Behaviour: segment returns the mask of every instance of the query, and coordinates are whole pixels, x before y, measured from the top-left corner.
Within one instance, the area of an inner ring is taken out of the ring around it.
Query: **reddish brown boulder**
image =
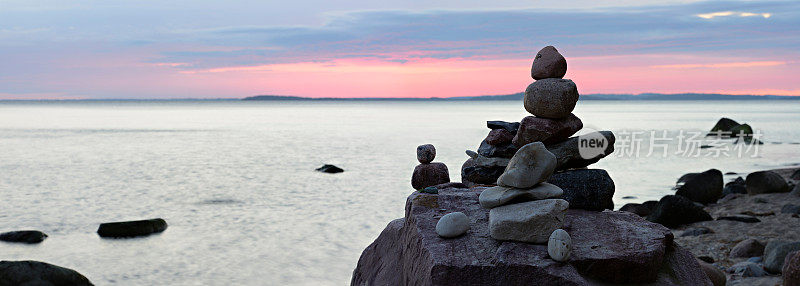
[[[511,132],[505,129],[492,129],[489,133],[485,140],[489,145],[499,146],[511,143],[514,138],[514,133]]]
[[[785,258],[782,271],[783,279],[784,286],[800,286],[800,251],[796,251],[788,254]]]
[[[533,79],[538,80],[548,78],[563,78],[567,70],[567,60],[552,46],[546,46],[537,53],[533,62],[531,70],[531,75]]]
[[[571,259],[567,263],[556,262],[548,257],[546,246],[518,242],[498,241],[491,238],[488,231],[488,210],[479,206],[478,197],[485,188],[478,187],[470,189],[448,188],[439,190],[437,195],[416,192],[407,198],[405,218],[393,221],[362,254],[353,275],[350,285],[599,285],[603,283],[635,282],[641,285],[712,285],[694,258],[689,252],[672,243],[671,231],[661,226],[647,222],[633,214],[618,212],[594,212],[578,210],[569,210],[565,219],[565,230],[572,236],[573,250]],[[463,235],[456,238],[444,239],[436,234],[435,227],[439,218],[448,213],[457,211],[466,214],[470,222],[470,229]]]
[[[519,147],[535,142],[542,142],[547,145],[561,142],[567,139],[583,128],[583,123],[578,117],[571,113],[566,118],[558,119],[551,119],[528,116],[522,119],[520,127],[517,133],[513,138],[513,144]]]
[[[577,87],[574,82],[568,79],[557,79],[549,78],[536,81],[529,85],[526,90],[523,103],[526,110],[537,117],[557,119],[567,117],[574,109],[579,97]]]
[[[426,187],[433,186],[450,182],[449,173],[447,167],[444,163],[434,162],[435,163],[423,164],[418,165],[414,170],[411,181],[412,187],[417,190],[423,189]]]

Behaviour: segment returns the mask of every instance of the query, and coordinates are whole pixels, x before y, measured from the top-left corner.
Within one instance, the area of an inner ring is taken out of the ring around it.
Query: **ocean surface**
[[[347,285],[361,251],[372,242],[391,219],[402,217],[405,199],[412,191],[409,178],[416,163],[415,146],[429,142],[437,147],[437,161],[447,163],[453,181],[460,181],[460,166],[467,158],[465,149],[475,150],[488,132],[486,120],[517,121],[527,115],[520,102],[487,101],[479,102],[307,102],[172,101],[166,102],[0,102],[0,232],[24,229],[42,230],[50,236],[41,245],[0,244],[0,260],[39,260],[78,270],[98,285]],[[607,169],[616,184],[615,205],[656,199],[669,193],[681,174],[714,168],[744,174],[750,171],[793,166],[800,162],[800,101],[580,101],[575,111],[588,129],[614,131],[617,135],[617,152],[591,167]],[[136,239],[101,239],[95,232],[101,222],[164,217],[170,227],[161,234]],[[689,137],[709,130],[723,116],[748,123],[763,134],[764,145],[754,146]],[[333,175],[313,171],[324,163],[339,165],[347,171]],[[718,147],[700,149],[700,144]]]

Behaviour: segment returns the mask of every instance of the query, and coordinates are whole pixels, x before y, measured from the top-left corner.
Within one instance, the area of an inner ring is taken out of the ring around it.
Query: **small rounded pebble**
[[[449,213],[441,217],[437,223],[435,228],[436,232],[440,237],[449,238],[460,236],[468,231],[470,227],[468,217],[464,213],[460,212],[452,212],[454,213]]]
[[[425,144],[417,147],[417,158],[420,163],[425,164],[429,163],[433,161],[436,155],[436,151],[435,147],[431,144]]]
[[[548,242],[548,253],[552,259],[560,262],[564,262],[568,261],[571,253],[571,239],[568,233],[562,229],[556,229],[550,236]]]

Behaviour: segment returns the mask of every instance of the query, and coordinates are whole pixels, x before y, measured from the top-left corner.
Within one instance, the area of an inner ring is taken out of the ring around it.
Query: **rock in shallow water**
[[[326,173],[339,173],[344,172],[344,170],[336,166],[328,164],[326,164],[321,167],[317,168],[316,171],[318,171]]]
[[[63,285],[78,286],[93,285],[87,278],[74,270],[42,262],[34,261],[0,261],[0,285],[21,285],[34,286]]]
[[[119,238],[143,236],[162,232],[167,229],[167,225],[166,221],[160,218],[154,219],[105,223],[100,225],[97,231],[98,235],[102,237]]]
[[[537,117],[556,119],[568,117],[574,109],[580,95],[574,82],[568,79],[557,79],[549,78],[536,81],[530,84],[525,91],[524,102],[524,106],[527,111]]]
[[[407,200],[405,218],[393,221],[370,246],[365,249],[353,274],[351,285],[464,285],[465,281],[470,285],[596,285],[598,280],[608,283],[641,283],[645,285],[712,285],[693,256],[687,251],[672,243],[672,233],[662,226],[648,222],[635,215],[619,212],[592,212],[580,210],[567,210],[563,229],[570,233],[573,249],[569,263],[559,263],[547,258],[547,246],[508,241],[497,241],[488,236],[488,211],[478,205],[478,197],[484,187],[469,189],[440,189],[439,195],[414,193]],[[441,209],[464,212],[473,223],[469,234],[456,239],[440,239],[434,230]],[[636,233],[632,235],[619,236],[619,233]]]
[[[489,188],[484,190],[479,197],[479,201],[481,206],[488,209],[500,206],[512,201],[516,202],[557,198],[563,196],[563,190],[557,186],[547,183],[542,183],[529,189],[521,189],[499,186]]]
[[[699,206],[695,205],[692,201],[684,197],[675,195],[669,195],[663,197],[656,206],[653,212],[647,219],[652,222],[659,223],[670,228],[679,226],[679,225],[692,223],[702,221],[708,221],[713,220],[711,216]]]
[[[518,241],[539,244],[547,242],[550,235],[554,230],[562,227],[566,211],[570,204],[567,201],[559,199],[547,199],[502,206],[491,209],[489,216],[489,229],[491,237],[497,240],[508,241]]]
[[[460,212],[452,212],[454,213],[449,213],[441,217],[437,223],[435,229],[437,234],[441,237],[447,238],[451,238],[459,236],[467,232],[470,228],[469,219],[464,213]]]
[[[556,229],[550,236],[548,240],[548,248],[547,248],[549,256],[555,261],[564,262],[568,261],[571,254],[572,245],[571,243],[571,239],[568,233],[562,229]]]
[[[535,142],[541,142],[547,145],[561,142],[567,139],[583,128],[583,124],[581,120],[573,114],[570,113],[568,116],[562,119],[551,119],[528,116],[522,119],[520,127],[512,142],[516,146],[523,146]]]
[[[40,231],[32,230],[24,230],[22,231],[16,231],[8,232],[0,234],[0,241],[22,243],[33,244],[41,242],[49,236]]]
[[[417,158],[420,163],[424,164],[432,162],[435,158],[436,154],[436,150],[434,146],[431,144],[425,144],[417,147]]]
[[[556,157],[546,149],[544,145],[540,142],[536,142],[524,146],[519,149],[511,159],[503,174],[497,180],[497,185],[524,189],[529,188],[547,180],[553,172],[556,166]]]
[[[421,164],[416,167],[413,172],[411,181],[412,187],[416,190],[420,190],[427,187],[450,182],[448,167],[443,163],[435,162],[433,163],[425,164]]]
[[[548,78],[563,78],[567,70],[567,60],[559,53],[555,47],[551,46],[546,46],[537,53],[532,64],[531,73],[531,77],[536,80]]]

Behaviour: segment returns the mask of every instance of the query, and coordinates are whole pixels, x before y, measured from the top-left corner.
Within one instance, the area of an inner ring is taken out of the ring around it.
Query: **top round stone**
[[[431,144],[425,144],[417,147],[417,158],[420,163],[425,164],[429,163],[433,161],[436,155],[436,151],[435,147]]]
[[[532,64],[531,75],[533,79],[537,80],[549,78],[562,78],[565,76],[567,69],[567,63],[565,58],[552,46],[547,46],[540,50],[537,54]]]

